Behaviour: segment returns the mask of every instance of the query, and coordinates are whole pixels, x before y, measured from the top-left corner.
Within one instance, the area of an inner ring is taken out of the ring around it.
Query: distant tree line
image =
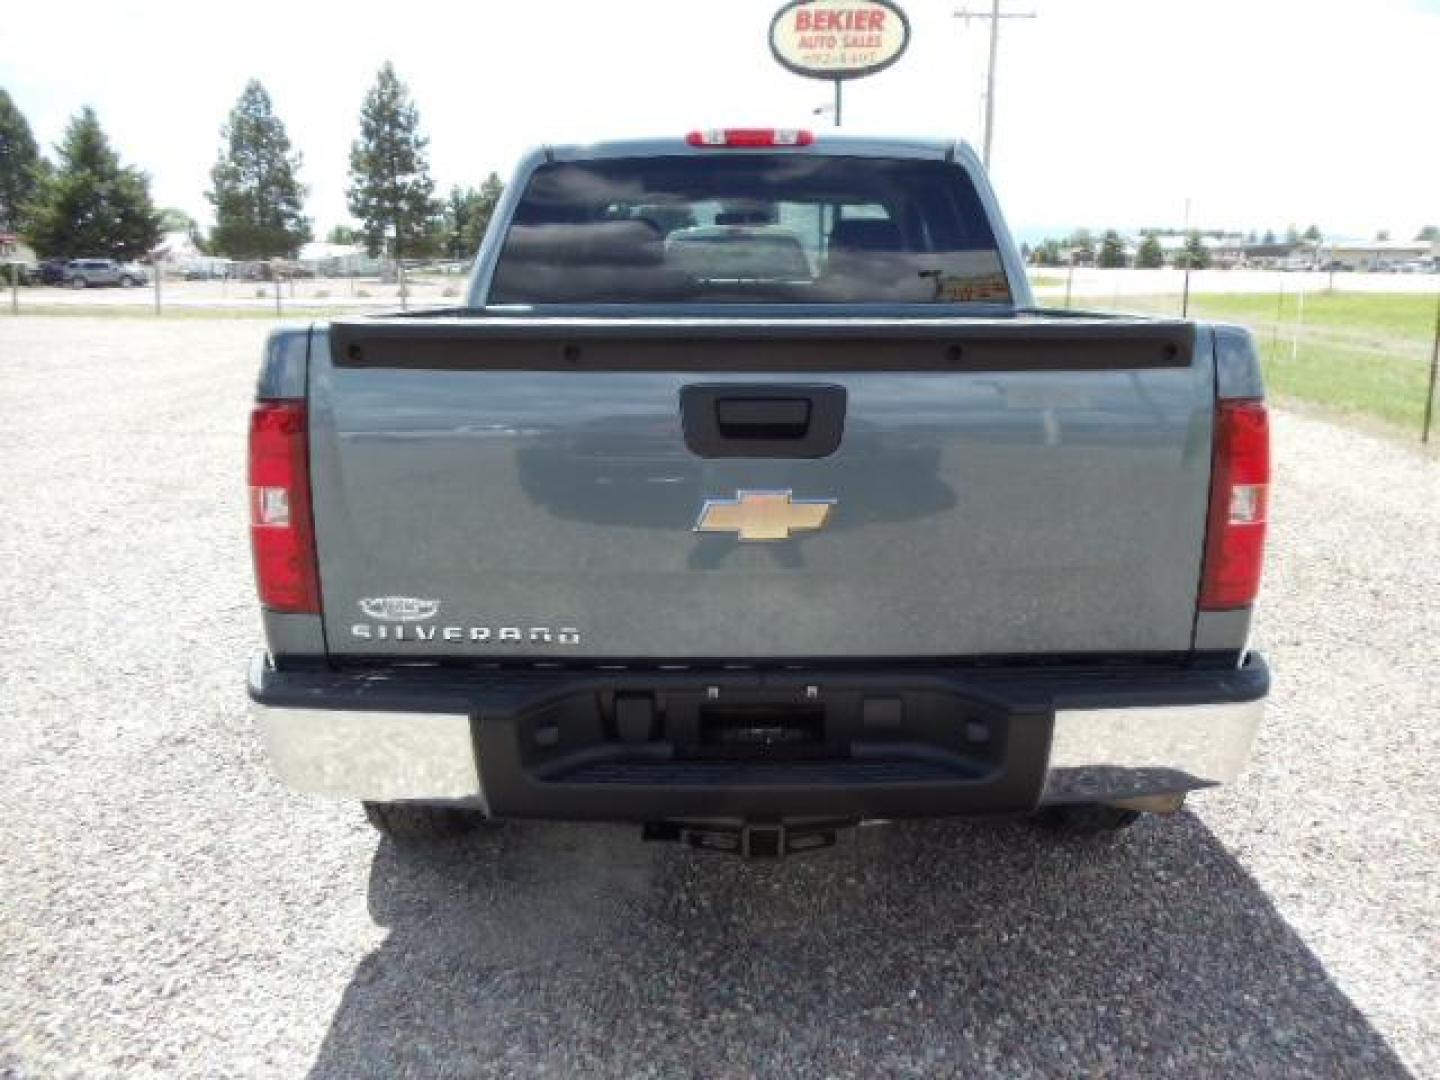
[[[185,232],[202,251],[237,259],[293,258],[314,233],[304,210],[308,190],[301,178],[303,156],[295,149],[264,85],[251,79],[221,127],[219,149],[206,195],[216,221],[208,236],[202,236],[194,218],[179,209],[155,209],[148,175],[122,161],[110,144],[93,109],[86,107],[71,120],[53,163],[42,154],[27,121],[6,91],[0,87],[0,231],[23,235],[42,256],[71,257],[83,255],[133,259],[153,251],[166,233]],[[475,254],[504,188],[494,171],[477,187],[453,186],[445,197],[437,199],[419,114],[406,86],[387,61],[361,104],[358,135],[351,147],[347,205],[357,224],[334,227],[326,238],[333,243],[362,245],[370,255],[400,259],[442,256],[461,260]]]
[[[1139,241],[1132,257],[1123,238],[1114,230],[1105,230],[1097,242],[1090,229],[1081,228],[1062,238],[1046,238],[1033,245],[1023,245],[1022,252],[1031,265],[1057,267],[1073,264],[1106,267],[1156,268],[1165,264],[1165,250],[1161,239],[1185,237],[1184,245],[1173,255],[1173,265],[1198,269],[1210,266],[1211,252],[1204,240],[1242,240],[1245,245],[1283,245],[1289,247],[1323,244],[1325,235],[1318,225],[1312,224],[1302,230],[1292,224],[1285,230],[1281,240],[1273,229],[1260,234],[1253,230],[1244,235],[1232,230],[1210,229],[1181,229],[1170,227],[1147,227],[1139,230]],[[1415,240],[1434,243],[1440,240],[1440,227],[1428,225],[1418,231]],[[1391,236],[1387,230],[1379,230],[1376,241],[1387,241]]]

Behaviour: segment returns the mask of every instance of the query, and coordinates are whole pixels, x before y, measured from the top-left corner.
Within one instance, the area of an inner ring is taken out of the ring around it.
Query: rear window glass
[[[503,304],[676,302],[881,303],[1010,302],[1010,292],[995,239],[976,193],[964,169],[939,161],[806,155],[718,153],[714,156],[657,157],[546,164],[537,169],[523,194],[497,264],[489,302]]]

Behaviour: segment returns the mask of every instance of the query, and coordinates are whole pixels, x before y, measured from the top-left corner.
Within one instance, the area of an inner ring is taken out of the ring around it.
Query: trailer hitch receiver
[[[679,841],[695,848],[737,855],[747,860],[777,860],[787,856],[834,846],[840,829],[850,826],[852,822],[818,822],[792,823],[760,821],[733,823],[709,823],[658,822],[646,823],[642,828],[642,839],[649,841]]]

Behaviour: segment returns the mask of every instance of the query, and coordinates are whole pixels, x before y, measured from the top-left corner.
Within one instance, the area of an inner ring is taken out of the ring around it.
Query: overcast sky
[[[347,219],[344,190],[360,101],[381,62],[390,58],[417,98],[439,190],[506,172],[521,149],[537,142],[667,133],[725,124],[828,125],[810,111],[830,98],[830,84],[793,76],[771,60],[765,30],[780,0],[533,0],[527,3],[321,2],[256,0],[224,5],[193,1],[17,3],[0,20],[0,77],[47,148],[59,140],[69,115],[91,103],[124,160],[151,173],[156,200],[210,220],[204,193],[225,116],[250,76],[263,81],[304,160],[302,172],[318,234]],[[1006,0],[1007,10],[1038,12],[1037,20],[1007,20],[1002,28],[994,167],[996,183],[1012,224],[1027,232],[1045,226],[1180,224],[1188,196],[1196,225],[1260,228],[1316,223],[1336,235],[1369,235],[1383,227],[1408,238],[1421,224],[1440,223],[1440,0]],[[966,4],[988,10],[988,0],[900,0],[915,28],[911,50],[889,71],[846,85],[845,129],[860,132],[959,135],[979,144],[985,25],[951,17]]]

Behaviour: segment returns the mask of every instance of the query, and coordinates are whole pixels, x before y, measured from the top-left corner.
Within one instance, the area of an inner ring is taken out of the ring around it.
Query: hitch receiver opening
[[[747,860],[777,860],[787,856],[834,846],[840,829],[850,827],[853,822],[834,822],[791,824],[779,822],[708,823],[653,822],[642,825],[642,839],[648,841],[679,841],[697,849],[716,851],[736,855]]]

